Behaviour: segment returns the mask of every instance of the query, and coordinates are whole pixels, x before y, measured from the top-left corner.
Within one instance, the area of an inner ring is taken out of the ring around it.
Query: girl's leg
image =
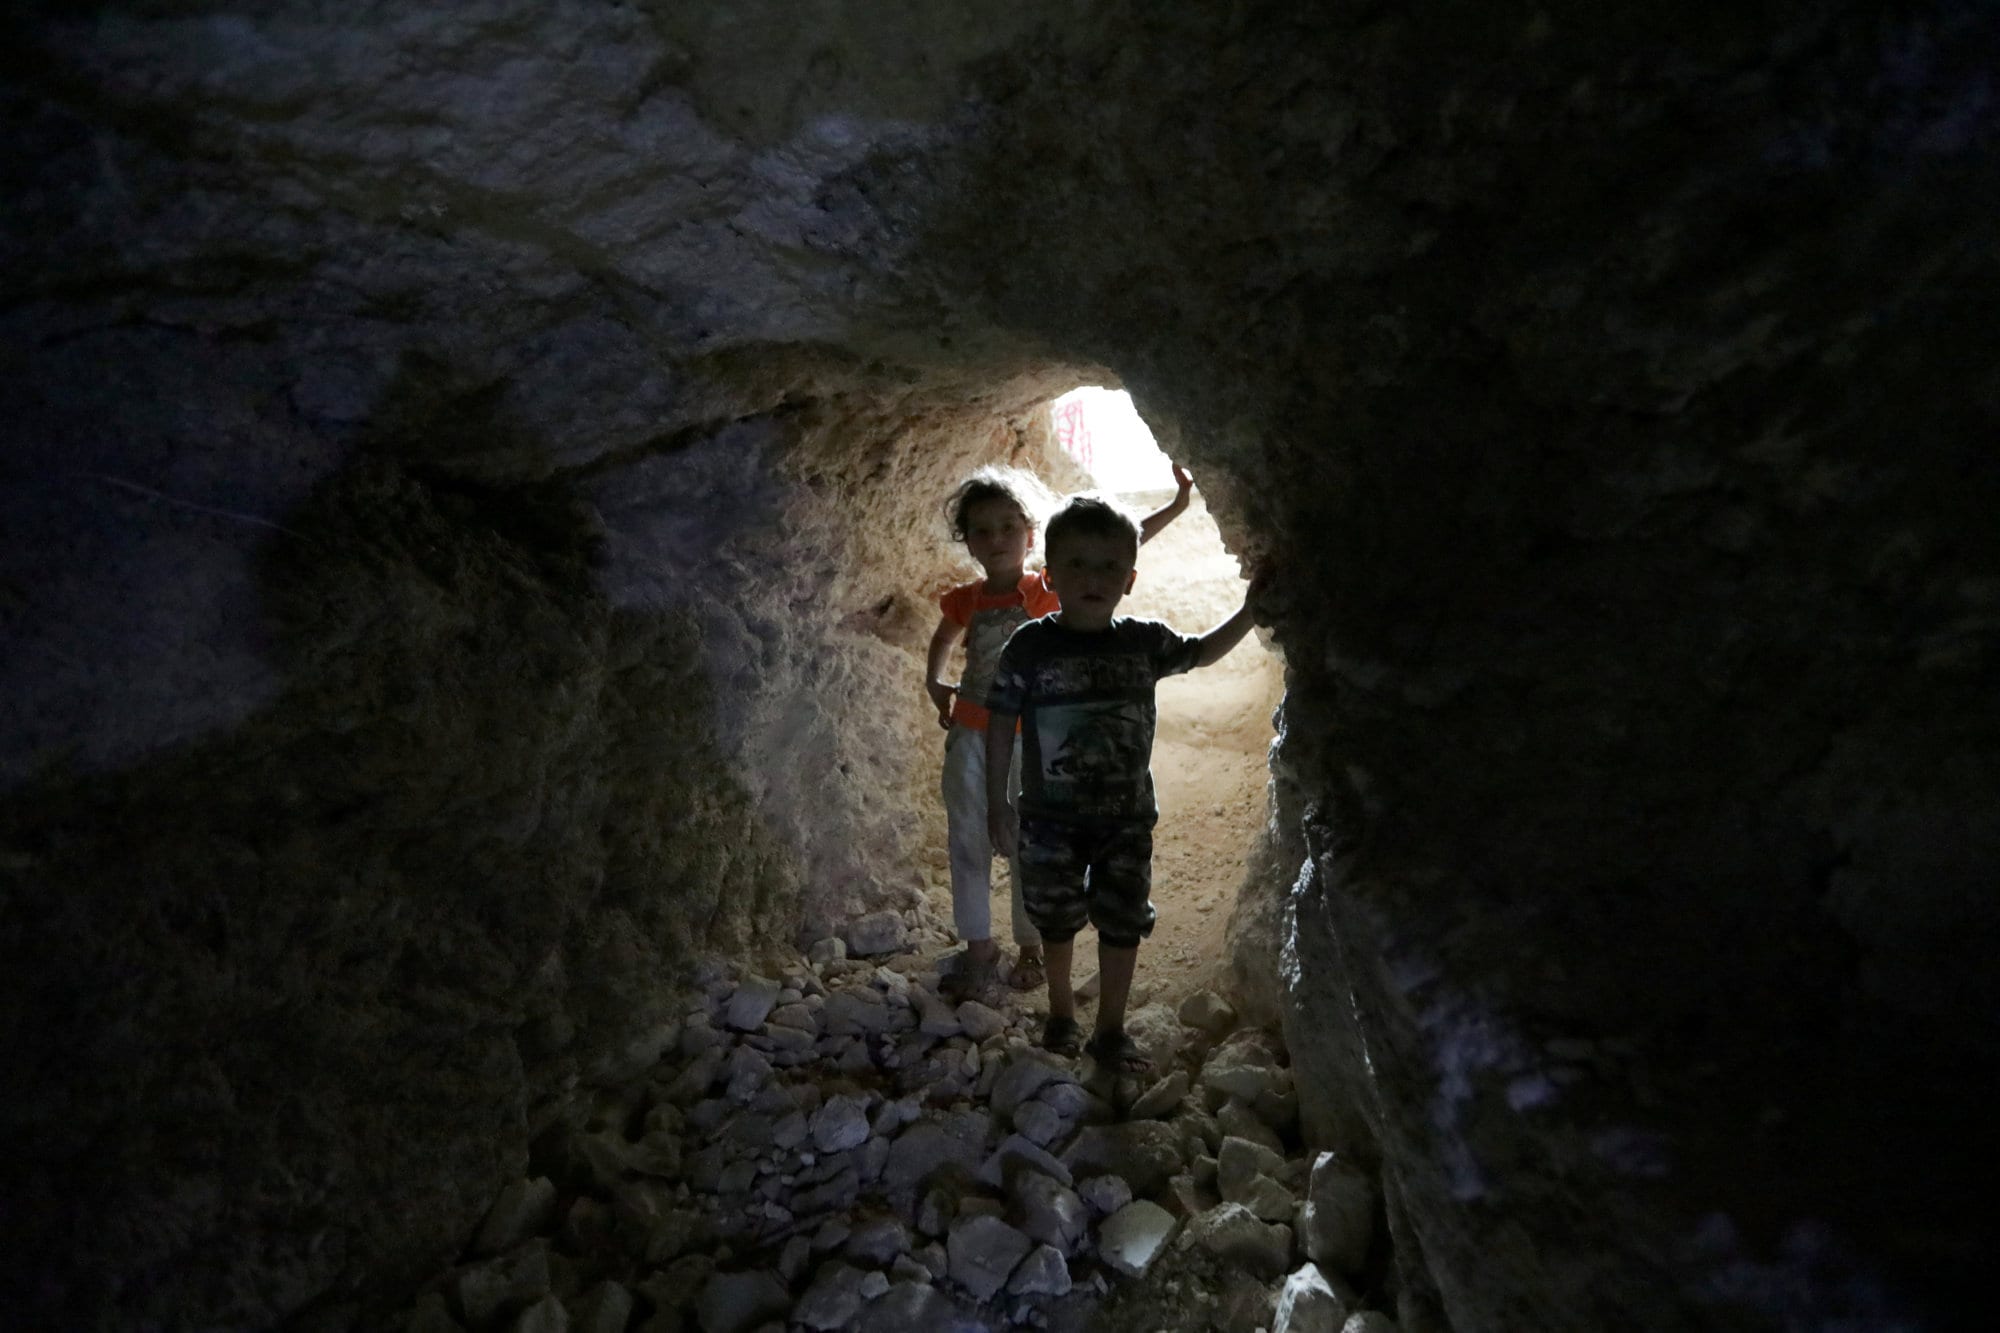
[[[1027,913],[1022,888],[1021,867],[1018,852],[1009,861],[1011,929],[1019,956],[1016,985],[1021,989],[1033,989],[1041,984],[1045,966],[1041,936]],[[1009,783],[1010,791],[1018,801],[1021,784],[1020,775],[1021,745],[1014,746]]]
[[[953,725],[947,737],[941,790],[948,820],[948,844],[955,929],[976,962],[992,956],[990,903],[992,850],[987,829],[984,738],[965,727]]]

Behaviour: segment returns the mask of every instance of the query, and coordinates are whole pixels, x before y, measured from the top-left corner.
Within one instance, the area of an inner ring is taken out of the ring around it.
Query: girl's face
[[[965,522],[965,539],[968,550],[990,578],[1019,575],[1034,544],[1034,527],[1016,505],[1004,497],[993,497],[973,503],[968,509]]]

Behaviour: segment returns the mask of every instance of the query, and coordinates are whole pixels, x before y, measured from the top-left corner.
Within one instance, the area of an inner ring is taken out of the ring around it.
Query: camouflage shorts
[[[1101,942],[1115,947],[1133,947],[1152,930],[1156,915],[1149,898],[1152,832],[1148,824],[1126,822],[1069,823],[1024,816],[1019,823],[1019,862],[1026,913],[1044,939],[1059,943],[1072,938],[1087,921],[1096,927]]]

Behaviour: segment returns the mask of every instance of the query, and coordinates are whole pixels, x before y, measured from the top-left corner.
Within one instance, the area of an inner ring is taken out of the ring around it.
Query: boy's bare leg
[[[1073,938],[1059,942],[1044,940],[1044,956],[1051,1018],[1073,1019],[1075,1014],[1075,999],[1072,989],[1072,967],[1074,942]]]
[[[1101,990],[1094,1031],[1100,1035],[1122,1032],[1127,1003],[1136,970],[1137,946],[1115,947],[1100,942],[1098,948]],[[1068,994],[1068,965],[1064,969],[1064,991]],[[1053,1007],[1054,982],[1051,971],[1051,990]]]

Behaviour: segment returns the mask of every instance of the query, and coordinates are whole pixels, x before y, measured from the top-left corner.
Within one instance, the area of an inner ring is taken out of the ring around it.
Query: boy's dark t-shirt
[[[1025,816],[1055,820],[1153,822],[1158,816],[1149,764],[1156,722],[1154,687],[1159,679],[1191,670],[1200,642],[1154,620],[1116,619],[1102,632],[1067,629],[1051,618],[1027,623],[1008,640],[987,699],[991,711],[1021,716],[1022,786],[1018,810]]]

